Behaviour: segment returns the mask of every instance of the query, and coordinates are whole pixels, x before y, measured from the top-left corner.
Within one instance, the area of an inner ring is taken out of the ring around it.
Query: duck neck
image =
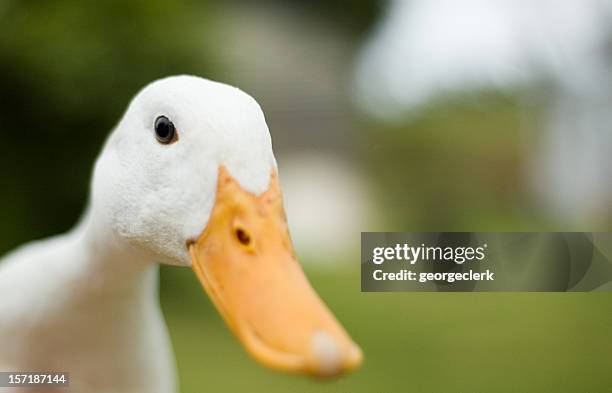
[[[79,224],[73,232],[73,238],[80,246],[82,256],[78,262],[80,275],[87,276],[87,280],[81,281],[87,283],[88,292],[101,294],[106,293],[124,297],[128,292],[139,293],[157,292],[158,280],[158,264],[153,261],[153,257],[137,249],[121,239],[105,225],[102,218],[96,216],[93,210],[89,208]]]

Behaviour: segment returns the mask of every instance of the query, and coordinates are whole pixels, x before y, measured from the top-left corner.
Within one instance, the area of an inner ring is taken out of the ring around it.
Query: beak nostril
[[[249,246],[251,242],[251,238],[247,232],[241,228],[239,228],[235,230],[235,234],[237,239],[241,244],[245,246]]]

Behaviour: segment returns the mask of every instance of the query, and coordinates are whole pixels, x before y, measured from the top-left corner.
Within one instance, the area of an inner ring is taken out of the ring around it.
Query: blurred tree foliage
[[[552,230],[554,224],[533,204],[531,192],[525,184],[526,166],[529,160],[524,138],[534,132],[524,121],[524,109],[519,107],[518,98],[491,91],[484,91],[467,96],[450,97],[432,104],[416,117],[402,120],[390,125],[370,124],[364,127],[363,140],[358,145],[362,156],[367,158],[363,170],[370,173],[379,190],[385,190],[377,198],[385,207],[387,230],[406,231],[447,231]]]
[[[9,1],[0,6],[0,18],[3,28],[0,37],[0,106],[2,141],[0,145],[3,191],[0,195],[3,215],[0,250],[4,250],[18,242],[66,229],[74,223],[85,203],[92,159],[100,148],[105,137],[137,90],[152,80],[169,74],[182,73],[206,74],[209,70],[204,54],[211,52],[206,20],[215,14],[207,3],[198,1],[167,2],[151,0],[97,2],[93,1],[65,0],[61,1]]]
[[[387,1],[381,0],[303,0],[295,2],[306,5],[321,15],[321,17],[329,19],[335,24],[342,28],[345,28],[360,36],[367,32],[380,16]]]

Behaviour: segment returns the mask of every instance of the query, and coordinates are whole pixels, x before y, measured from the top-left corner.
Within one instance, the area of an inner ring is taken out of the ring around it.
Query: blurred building
[[[356,102],[365,111],[375,117],[387,120],[405,119],[417,113],[430,103],[450,96],[494,89],[512,93],[518,92],[526,107],[539,113],[540,120],[529,126],[538,128],[541,132],[526,135],[525,147],[532,156],[526,166],[525,178],[554,216],[571,225],[598,225],[610,222],[612,207],[612,113],[609,109],[612,102],[612,2],[605,0],[532,1],[526,0],[468,0],[458,3],[451,0],[390,1],[386,15],[364,48],[358,61],[355,74]]]

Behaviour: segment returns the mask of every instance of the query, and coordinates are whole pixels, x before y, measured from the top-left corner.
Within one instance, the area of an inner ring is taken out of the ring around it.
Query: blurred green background
[[[286,191],[289,218],[297,248],[312,283],[365,351],[365,365],[356,374],[333,381],[317,381],[274,373],[252,362],[226,328],[188,269],[162,268],[161,297],[176,354],[183,392],[283,392],[604,392],[612,390],[609,373],[612,354],[610,294],[512,294],[360,293],[358,248],[360,231],[468,231],[609,230],[610,215],[598,215],[596,220],[574,222],[547,212],[525,184],[525,168],[533,151],[525,148],[524,139],[537,140],[538,109],[522,106],[525,91],[504,92],[486,89],[433,102],[417,115],[390,122],[368,116],[353,105],[352,70],[357,55],[384,13],[385,1],[266,1],[254,2],[158,1],[31,1],[3,0],[0,4],[0,113],[2,178],[0,244],[1,254],[24,242],[66,231],[75,223],[86,204],[90,171],[104,140],[136,91],[154,79],[173,74],[194,74],[236,85],[257,98],[266,114]],[[309,205],[303,189],[318,191],[317,205]],[[323,175],[331,191],[317,185]],[[299,221],[302,212],[316,221]],[[313,169],[319,165],[329,170],[329,175]],[[316,236],[320,231],[331,243]]]

